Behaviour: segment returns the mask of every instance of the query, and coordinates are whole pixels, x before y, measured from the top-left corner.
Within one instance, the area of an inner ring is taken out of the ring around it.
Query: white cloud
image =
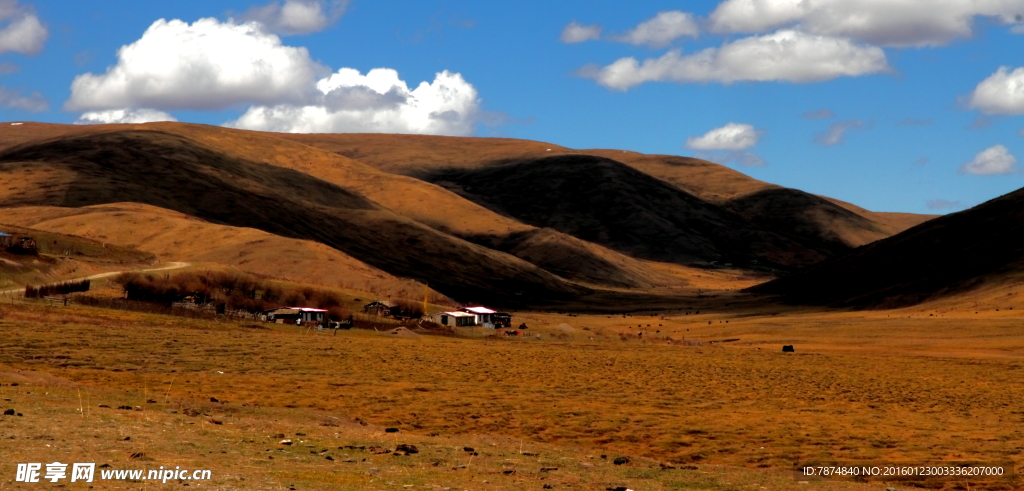
[[[818,134],[815,138],[816,143],[826,146],[831,146],[843,143],[846,132],[852,129],[856,129],[865,127],[864,122],[858,119],[843,121],[834,123],[827,128],[825,132]]]
[[[633,57],[622,58],[603,68],[586,67],[580,71],[580,75],[595,78],[600,84],[610,88],[624,90],[647,81],[666,81],[680,83],[707,82],[768,81],[817,82],[844,76],[857,76],[886,71],[888,67],[884,52],[878,47],[858,45],[847,39],[811,35],[792,30],[784,30],[768,35],[741,39],[727,43],[719,48],[709,48],[692,55],[683,56],[678,50],[672,50],[658,58],[647,59],[640,63]]]
[[[599,39],[602,31],[601,26],[595,25],[582,25],[574,21],[567,25],[563,30],[560,37],[560,41],[571,44],[576,43]]]
[[[1008,114],[1013,115],[1024,114],[1024,67],[1014,69],[1011,73],[1008,68],[1004,66],[999,68],[996,72],[978,84],[969,97],[969,106],[988,114]]]
[[[19,66],[15,64],[6,62],[0,62],[0,75],[5,75],[17,72],[21,69]]]
[[[166,112],[150,109],[133,109],[129,108],[87,112],[81,115],[74,124],[133,124],[163,121],[176,121],[178,120]]]
[[[285,35],[307,34],[321,31],[339,19],[345,11],[348,4],[347,0],[324,1],[320,0],[286,0],[283,4],[275,1],[268,4],[254,7],[240,16],[242,20],[259,22],[272,32]]]
[[[339,132],[419,133],[449,135],[471,135],[480,112],[477,90],[459,74],[446,71],[437,74],[432,83],[422,82],[412,91],[393,69],[374,69],[363,75],[356,69],[344,68],[317,83],[316,87],[321,95],[315,104],[296,105],[288,104],[252,107],[236,120],[228,122],[226,126],[255,130],[298,133]]]
[[[692,14],[679,11],[667,11],[658,13],[655,17],[640,24],[630,31],[621,36],[617,36],[615,40],[629,43],[635,45],[646,45],[654,48],[658,48],[666,46],[676,39],[683,36],[696,37],[701,33],[698,25]]]
[[[167,110],[180,109],[220,109],[240,104],[262,104],[305,103],[314,93],[313,82],[328,69],[312,61],[306,48],[283,46],[278,36],[265,32],[260,24],[254,22],[239,24],[206,18],[191,24],[178,20],[158,20],[149,27],[138,41],[120,48],[118,52],[118,63],[101,75],[89,73],[77,76],[71,84],[71,96],[65,104],[68,110],[95,110],[143,107]]]
[[[961,173],[980,175],[1001,175],[1010,174],[1016,172],[1016,159],[1005,146],[997,144],[978,153],[972,161],[965,164],[958,170]]]
[[[973,20],[980,16],[996,18],[1016,31],[1021,29],[1020,14],[1024,14],[1024,4],[1018,0],[725,0],[709,16],[711,29],[716,32],[729,33],[757,33],[785,27],[796,27],[808,33],[831,36],[849,37],[884,46],[935,46],[944,45],[958,38],[967,38],[973,34]]]
[[[745,166],[761,166],[766,165],[764,159],[748,150],[757,144],[763,132],[755,129],[752,125],[730,122],[722,127],[711,130],[700,137],[687,137],[686,146],[692,149],[699,150],[696,157],[722,164],[735,163]]]
[[[749,124],[742,124],[731,122],[722,127],[714,129],[699,137],[689,137],[686,143],[687,147],[698,150],[713,150],[740,151],[748,149],[756,145],[762,133]]]
[[[0,0],[0,53],[9,52],[15,52],[32,55],[39,53],[48,37],[48,30],[43,25],[30,6],[19,6],[17,0]]]
[[[0,86],[0,105],[10,108],[23,110],[30,112],[39,112],[46,111],[49,106],[47,100],[38,92],[33,92],[27,96],[22,96],[18,90],[10,90]]]

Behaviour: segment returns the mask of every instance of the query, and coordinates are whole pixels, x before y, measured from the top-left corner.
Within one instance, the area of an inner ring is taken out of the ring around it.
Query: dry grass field
[[[3,416],[0,422],[4,453],[0,483],[12,488],[15,462],[97,462],[119,469],[174,467],[211,470],[215,478],[198,489],[614,489],[619,486],[637,490],[885,489],[886,484],[798,483],[789,471],[797,460],[1013,460],[1020,471],[1024,442],[1022,318],[1012,311],[961,314],[909,311],[833,314],[792,312],[778,316],[677,315],[665,316],[572,316],[549,313],[517,313],[514,322],[527,322],[539,338],[465,339],[424,336],[397,337],[363,329],[324,335],[281,326],[195,320],[79,307],[50,307],[34,303],[5,304],[0,311],[0,402],[25,416]],[[370,453],[372,445],[394,451],[399,444],[414,444],[420,452],[406,456]],[[158,483],[103,482],[97,489],[156,489]],[[973,484],[970,489],[1013,489],[1021,483]],[[778,353],[781,343],[796,345],[796,354]],[[619,467],[609,461],[624,455],[633,461]],[[947,483],[947,489],[966,489],[964,483]]]

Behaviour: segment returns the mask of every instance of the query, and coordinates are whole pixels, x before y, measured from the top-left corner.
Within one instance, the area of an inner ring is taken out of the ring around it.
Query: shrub
[[[90,290],[90,280],[86,279],[85,280],[42,285],[38,287],[26,286],[25,291],[25,298],[42,298],[47,296],[60,295],[64,295],[76,292],[84,292]]]

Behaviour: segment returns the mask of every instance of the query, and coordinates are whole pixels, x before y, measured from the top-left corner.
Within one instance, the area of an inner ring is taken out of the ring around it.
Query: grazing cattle
[[[793,345],[784,345],[782,348],[782,352],[795,352]]]

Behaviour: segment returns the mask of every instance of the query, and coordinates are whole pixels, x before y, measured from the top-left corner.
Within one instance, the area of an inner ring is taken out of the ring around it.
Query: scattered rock
[[[118,409],[125,410],[131,410],[134,408],[131,406],[126,405],[122,405],[118,407]]]
[[[463,448],[464,451],[469,452],[473,452],[476,450],[472,447],[469,447],[467,446]]]
[[[387,433],[395,433],[399,432],[399,429],[397,428],[386,428],[385,431]]]
[[[99,405],[98,406],[98,407],[103,408],[110,408],[110,406],[105,404],[101,404]]]
[[[282,433],[277,433],[279,434],[274,435],[274,438],[285,438],[286,436],[286,435]]]
[[[306,436],[306,434],[304,433],[297,433],[294,435],[299,436]]]
[[[145,453],[141,452],[135,452],[137,453],[133,453],[128,457],[132,459],[137,459],[141,458],[145,456]]]
[[[616,465],[623,465],[629,463],[631,460],[627,457],[623,456],[617,458],[613,460],[613,464]]]
[[[130,441],[131,439],[131,437],[130,436],[123,438],[123,441]]]
[[[502,472],[506,475],[511,475],[516,473],[516,470],[506,470]]]
[[[326,456],[325,459],[329,461],[333,461],[334,459],[330,456]]]
[[[149,399],[145,402],[148,404],[153,404],[157,403],[157,401],[152,399]]]
[[[784,345],[782,348],[782,352],[795,352],[793,345]]]
[[[545,472],[556,471],[559,469],[556,467],[542,467],[540,470],[540,472]]]
[[[13,409],[8,409],[4,411],[3,415],[15,415],[15,410]]]
[[[537,453],[527,451],[523,451],[522,453],[521,451],[521,455],[528,456],[537,456]]]
[[[223,423],[220,421],[213,419],[209,419],[208,422],[212,424],[218,425],[222,425]]]
[[[284,439],[280,441],[279,444],[284,445],[292,445],[293,443],[291,439]]]
[[[388,449],[383,447],[377,446],[371,446],[367,449],[370,453],[377,454],[383,454],[390,453],[392,452]]]
[[[411,444],[399,444],[394,451],[394,455],[406,455],[419,453],[419,452],[416,446]]]
[[[219,402],[219,400],[213,397],[210,397],[210,402],[215,402],[213,403]]]
[[[197,417],[201,415],[201,413],[197,410],[192,408],[188,408],[184,410],[183,409],[183,414],[187,416],[193,417]]]

